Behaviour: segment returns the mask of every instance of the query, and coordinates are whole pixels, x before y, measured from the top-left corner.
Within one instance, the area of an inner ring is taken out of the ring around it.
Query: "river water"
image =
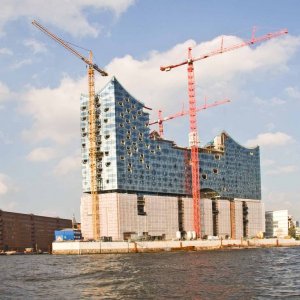
[[[224,250],[193,252],[173,252],[113,255],[67,256],[37,255],[15,256],[0,256],[0,299],[144,299],[300,299],[300,248],[270,248],[263,249]]]

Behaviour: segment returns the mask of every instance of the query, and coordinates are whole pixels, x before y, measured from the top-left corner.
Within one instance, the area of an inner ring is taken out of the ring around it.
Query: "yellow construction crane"
[[[69,51],[82,60],[88,67],[88,78],[89,100],[89,115],[88,119],[89,127],[89,151],[90,173],[90,187],[92,202],[93,231],[93,236],[95,240],[100,240],[100,230],[99,205],[97,189],[97,171],[96,160],[97,156],[96,149],[96,132],[95,99],[95,93],[94,72],[95,70],[103,76],[109,76],[106,72],[93,63],[93,54],[91,50],[89,52],[89,56],[88,58],[84,56],[74,49],[68,43],[49,31],[35,20],[33,20],[32,24],[51,38],[64,47]]]

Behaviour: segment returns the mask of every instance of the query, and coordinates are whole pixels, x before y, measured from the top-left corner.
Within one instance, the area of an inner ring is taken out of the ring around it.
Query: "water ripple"
[[[0,299],[135,299],[296,299],[300,299],[300,248],[273,248],[269,249],[254,249],[231,251],[227,250],[216,251],[138,254],[75,256],[4,256],[0,256]]]

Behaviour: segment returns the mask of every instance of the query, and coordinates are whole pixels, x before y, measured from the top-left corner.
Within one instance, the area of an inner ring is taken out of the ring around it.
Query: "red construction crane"
[[[160,71],[169,71],[175,68],[180,66],[187,65],[188,81],[189,112],[190,118],[190,131],[189,136],[191,151],[192,184],[193,206],[194,228],[197,237],[201,237],[200,218],[200,190],[199,167],[199,144],[197,128],[196,109],[195,81],[194,72],[194,67],[193,63],[197,61],[201,60],[220,54],[234,50],[260,42],[268,40],[288,33],[288,29],[284,29],[277,32],[267,34],[257,38],[255,36],[255,30],[253,30],[251,39],[238,44],[227,47],[223,47],[223,39],[222,39],[220,48],[203,55],[197,58],[192,58],[192,49],[190,46],[188,49],[188,59],[180,63],[172,65],[164,66],[160,67]]]
[[[169,116],[163,118],[162,116],[162,112],[160,109],[158,112],[158,119],[154,121],[150,121],[149,124],[150,125],[158,124],[160,137],[163,137],[164,133],[164,129],[163,124],[165,121],[171,120],[175,118],[184,116],[189,114],[189,111],[185,111],[183,108],[182,111]],[[213,107],[224,104],[231,102],[227,99],[220,101],[216,101],[207,105],[206,100],[205,98],[205,104],[197,108],[196,111],[197,112],[204,110],[208,109],[207,108]]]

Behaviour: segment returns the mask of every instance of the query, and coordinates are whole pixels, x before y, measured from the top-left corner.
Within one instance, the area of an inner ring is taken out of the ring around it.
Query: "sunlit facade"
[[[176,208],[174,212],[177,220],[177,230],[183,231],[192,230],[192,223],[184,228],[178,214],[181,214],[178,199],[191,199],[191,182],[190,151],[188,147],[179,147],[172,141],[162,139],[156,131],[151,131],[148,125],[149,121],[149,115],[148,110],[142,102],[137,100],[123,88],[116,78],[112,78],[110,82],[96,95],[97,137],[97,148],[98,190],[101,197],[107,199],[111,194],[132,195],[137,215],[142,203],[146,207],[147,201],[168,201],[174,198]],[[223,132],[199,151],[201,198],[206,199],[233,201],[237,199],[250,199],[260,204],[261,194],[260,171],[260,156],[258,147],[251,149],[243,147],[233,140],[227,133]],[[90,187],[88,125],[88,96],[81,95],[81,129],[83,190],[84,196],[82,202],[88,202]],[[82,203],[83,217],[87,218],[88,211]],[[132,226],[129,231],[140,233]],[[151,215],[155,216],[155,207]],[[147,219],[146,212],[142,219]],[[149,232],[145,227],[143,232]],[[242,220],[243,225],[248,222]],[[167,236],[172,236],[171,231]],[[111,199],[117,199],[113,195]],[[121,233],[117,237],[121,239]],[[106,218],[102,215],[102,220]]]

